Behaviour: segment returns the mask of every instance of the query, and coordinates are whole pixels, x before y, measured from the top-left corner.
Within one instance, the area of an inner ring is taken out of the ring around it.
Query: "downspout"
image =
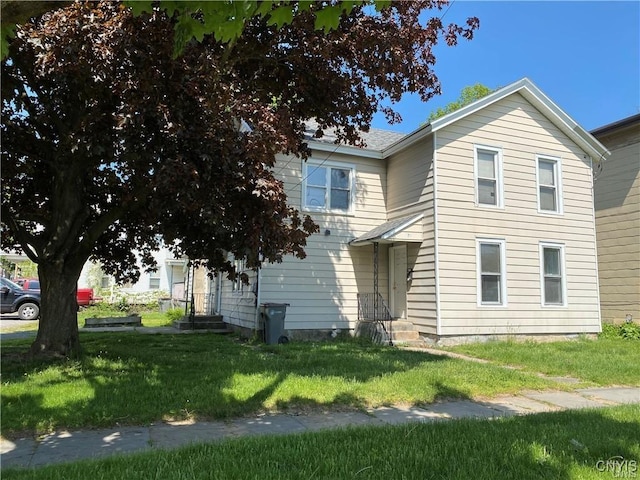
[[[439,239],[438,216],[438,210],[439,206],[438,201],[438,188],[437,165],[438,155],[437,132],[433,132],[433,139],[432,167],[433,173],[433,210],[434,232],[434,276],[435,286],[436,308],[436,337],[440,337],[442,333],[441,314],[440,288],[439,275],[439,252],[438,243]]]
[[[216,313],[221,315],[222,300],[221,295],[222,297],[222,277],[220,272],[218,271],[216,275]]]

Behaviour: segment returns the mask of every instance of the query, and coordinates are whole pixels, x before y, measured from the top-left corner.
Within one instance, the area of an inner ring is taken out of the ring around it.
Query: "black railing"
[[[185,315],[191,315],[192,312],[195,315],[210,315],[214,313],[215,305],[215,293],[193,293],[186,302],[185,309]]]
[[[393,346],[392,335],[392,317],[391,312],[382,295],[371,293],[357,294],[358,304],[358,321],[376,323],[376,328],[373,336],[373,340],[382,343],[387,343]]]

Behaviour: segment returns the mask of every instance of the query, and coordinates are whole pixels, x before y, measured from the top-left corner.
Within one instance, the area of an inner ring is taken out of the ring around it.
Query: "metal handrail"
[[[393,345],[392,336],[392,322],[393,318],[390,310],[387,304],[381,294],[367,293],[361,294],[357,294],[358,304],[358,320],[365,322],[374,322],[380,325],[384,334],[388,339],[389,345]],[[388,328],[384,323],[388,321]]]

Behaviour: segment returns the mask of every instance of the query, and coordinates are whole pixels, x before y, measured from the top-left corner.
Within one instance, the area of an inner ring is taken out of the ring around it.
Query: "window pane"
[[[551,187],[540,187],[540,209],[548,211],[557,211],[556,196],[556,192],[555,188]]]
[[[500,245],[496,244],[481,244],[481,273],[501,273],[500,258]]]
[[[545,278],[545,304],[563,304],[562,293],[562,280],[559,278]]]
[[[308,185],[321,186],[326,186],[326,168],[322,167],[317,167],[310,165],[307,168],[307,178],[306,180]]]
[[[325,188],[321,187],[312,187],[308,186],[306,194],[306,206],[313,207],[325,207]]]
[[[477,151],[478,163],[478,176],[484,178],[496,178],[495,171],[495,153],[491,152],[483,151]]]
[[[482,275],[481,284],[482,282],[482,302],[499,303],[501,302],[500,297],[500,275]]]
[[[348,210],[350,203],[350,196],[348,190],[341,190],[331,189],[331,209]]]
[[[349,170],[332,168],[331,171],[331,188],[349,188]]]
[[[555,162],[539,161],[539,183],[542,185],[546,185],[550,186],[555,185],[555,175],[554,168]]]
[[[560,253],[559,249],[555,248],[544,248],[544,275],[554,275],[559,276],[561,275],[560,264]]]
[[[495,180],[484,180],[478,179],[478,201],[480,204],[493,205],[497,205],[496,198],[496,184]]]

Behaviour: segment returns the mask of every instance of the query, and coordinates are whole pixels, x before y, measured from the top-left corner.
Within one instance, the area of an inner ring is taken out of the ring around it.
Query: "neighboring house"
[[[640,113],[594,130],[590,133],[612,152],[611,157],[602,163],[602,171],[596,175],[595,186],[595,202],[602,318],[603,322],[619,323],[630,317],[635,321],[640,320]]]
[[[558,336],[598,333],[601,329],[591,165],[610,154],[604,146],[577,124],[530,81],[524,78],[407,135],[372,130],[363,136],[369,147],[364,149],[334,144],[332,136],[308,140],[313,156],[306,162],[294,157],[279,156],[274,170],[284,183],[290,203],[314,218],[321,230],[308,239],[306,260],[287,257],[282,263],[265,265],[257,274],[250,271],[251,284],[247,286],[221,279],[217,303],[226,323],[248,329],[258,328],[260,303],[288,303],[285,326],[289,338],[311,337],[337,330],[354,330],[370,309],[372,293],[376,316],[388,306],[390,316],[416,329],[421,335],[444,342],[503,335]],[[377,293],[385,300],[382,307],[375,300]]]
[[[120,286],[116,285],[113,277],[102,272],[98,265],[88,262],[84,267],[78,283],[79,287],[90,287],[98,289],[105,301],[115,302],[120,300],[123,296],[133,302],[147,298],[152,299],[158,296],[169,297],[178,300],[184,300],[189,290],[192,286],[192,275],[187,265],[188,260],[184,258],[176,258],[166,247],[152,253],[157,263],[157,270],[153,272],[146,272],[141,269],[140,277],[137,282]]]

